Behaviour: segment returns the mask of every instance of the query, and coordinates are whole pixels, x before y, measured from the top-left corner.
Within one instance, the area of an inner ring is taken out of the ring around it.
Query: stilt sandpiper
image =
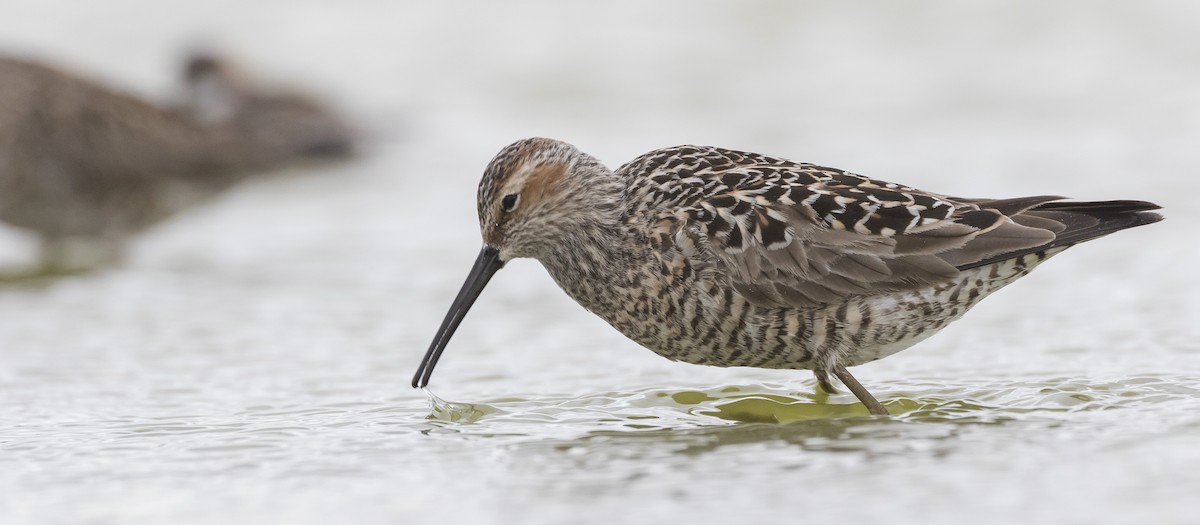
[[[822,389],[833,392],[832,373],[875,415],[887,415],[887,410],[846,369],[891,355],[936,333],[987,295],[1027,274],[1041,262],[1073,245],[1116,231],[1159,221],[1158,205],[1140,201],[1069,202],[1055,196],[990,199],[949,197],[830,168],[758,154],[712,147],[682,146],[651,151],[613,171],[569,143],[534,137],[507,146],[489,163],[478,190],[478,209],[484,246],[413,379],[413,387],[424,387],[449,339],[492,275],[514,257],[538,259],[567,294],[631,339],[668,359],[706,365],[813,370]]]

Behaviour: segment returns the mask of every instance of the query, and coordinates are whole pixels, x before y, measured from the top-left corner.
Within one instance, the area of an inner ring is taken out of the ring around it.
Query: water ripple
[[[544,396],[534,399],[510,398],[466,403],[445,401],[430,392],[429,424],[444,431],[441,435],[505,435],[517,440],[578,439],[596,435],[613,436],[678,432],[695,429],[705,432],[737,432],[717,429],[750,424],[789,427],[784,433],[804,435],[804,428],[819,439],[902,437],[913,434],[923,437],[963,426],[1024,424],[1048,426],[1068,419],[1081,420],[1079,414],[1159,410],[1187,418],[1186,411],[1173,408],[1195,405],[1200,395],[1200,385],[1191,377],[1143,376],[1101,382],[1065,377],[948,386],[931,380],[877,385],[877,394],[894,416],[876,419],[850,394],[827,395],[783,385],[764,383],[701,387],[649,388],[619,392],[602,392],[583,395]]]

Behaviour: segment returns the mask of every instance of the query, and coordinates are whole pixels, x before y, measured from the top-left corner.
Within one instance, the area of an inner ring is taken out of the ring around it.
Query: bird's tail
[[[1061,231],[1055,231],[1055,239],[1038,249],[1048,249],[1060,246],[1067,246],[1091,240],[1117,231],[1162,221],[1163,216],[1152,211],[1160,209],[1158,205],[1145,201],[1118,200],[1114,201],[1072,202],[1059,201],[1043,203],[1012,218],[1018,223],[1022,222],[1021,216],[1027,216],[1051,220],[1064,225]]]
[[[1161,207],[1150,202],[1127,200],[1082,202],[1059,201],[1058,197],[1046,196],[992,201],[974,200],[981,208],[993,208],[1006,214],[1015,222],[1023,226],[1048,230],[1054,233],[1054,238],[1047,243],[993,256],[957,268],[961,270],[978,267],[1031,253],[1043,252],[1060,247],[1067,247],[1118,231],[1161,221],[1163,217],[1154,211]]]

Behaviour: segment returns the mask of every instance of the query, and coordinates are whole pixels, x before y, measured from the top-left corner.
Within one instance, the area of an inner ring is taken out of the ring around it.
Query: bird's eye
[[[518,198],[518,194],[508,194],[503,197],[501,203],[502,210],[506,212],[512,211],[515,207],[517,203]]]

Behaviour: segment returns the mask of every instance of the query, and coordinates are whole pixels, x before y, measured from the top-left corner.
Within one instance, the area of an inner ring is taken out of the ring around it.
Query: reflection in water
[[[1056,425],[1072,414],[1120,410],[1175,399],[1191,399],[1200,395],[1200,386],[1193,380],[1174,377],[1137,377],[1100,384],[1063,378],[995,383],[966,388],[913,383],[905,386],[884,401],[895,416],[873,417],[852,396],[797,392],[781,385],[765,384],[722,386],[700,389],[653,389],[531,399],[507,399],[484,403],[448,403],[427,390],[433,409],[427,418],[440,428],[462,435],[506,435],[515,441],[575,447],[582,443],[682,443],[679,452],[697,453],[727,445],[769,441],[785,442],[811,450],[842,452],[889,449],[888,440],[939,439],[953,436],[965,428],[1019,424],[1034,427]]]
[[[500,445],[507,455],[508,477],[532,489],[571,499],[610,495],[617,497],[639,490],[685,493],[712,475],[750,480],[789,479],[793,471],[815,472],[818,477],[841,475],[867,464],[887,469],[926,463],[932,468],[949,457],[1004,459],[1043,455],[1046,447],[1066,441],[1083,450],[1091,446],[1086,437],[1119,432],[1141,437],[1158,430],[1133,423],[1139,417],[1183,423],[1195,418],[1184,409],[1172,411],[1170,407],[1184,407],[1200,393],[1200,384],[1195,379],[1175,376],[1143,376],[1103,382],[1067,378],[985,383],[954,387],[913,382],[893,389],[887,403],[898,415],[873,418],[849,394],[829,396],[795,391],[779,384],[754,384],[693,388],[649,389],[586,395],[496,400],[483,403],[449,403],[436,398],[429,423],[441,431],[434,435],[474,447]],[[1167,413],[1152,417],[1141,412],[1152,406]],[[450,412],[461,414],[456,422],[447,421]]]

